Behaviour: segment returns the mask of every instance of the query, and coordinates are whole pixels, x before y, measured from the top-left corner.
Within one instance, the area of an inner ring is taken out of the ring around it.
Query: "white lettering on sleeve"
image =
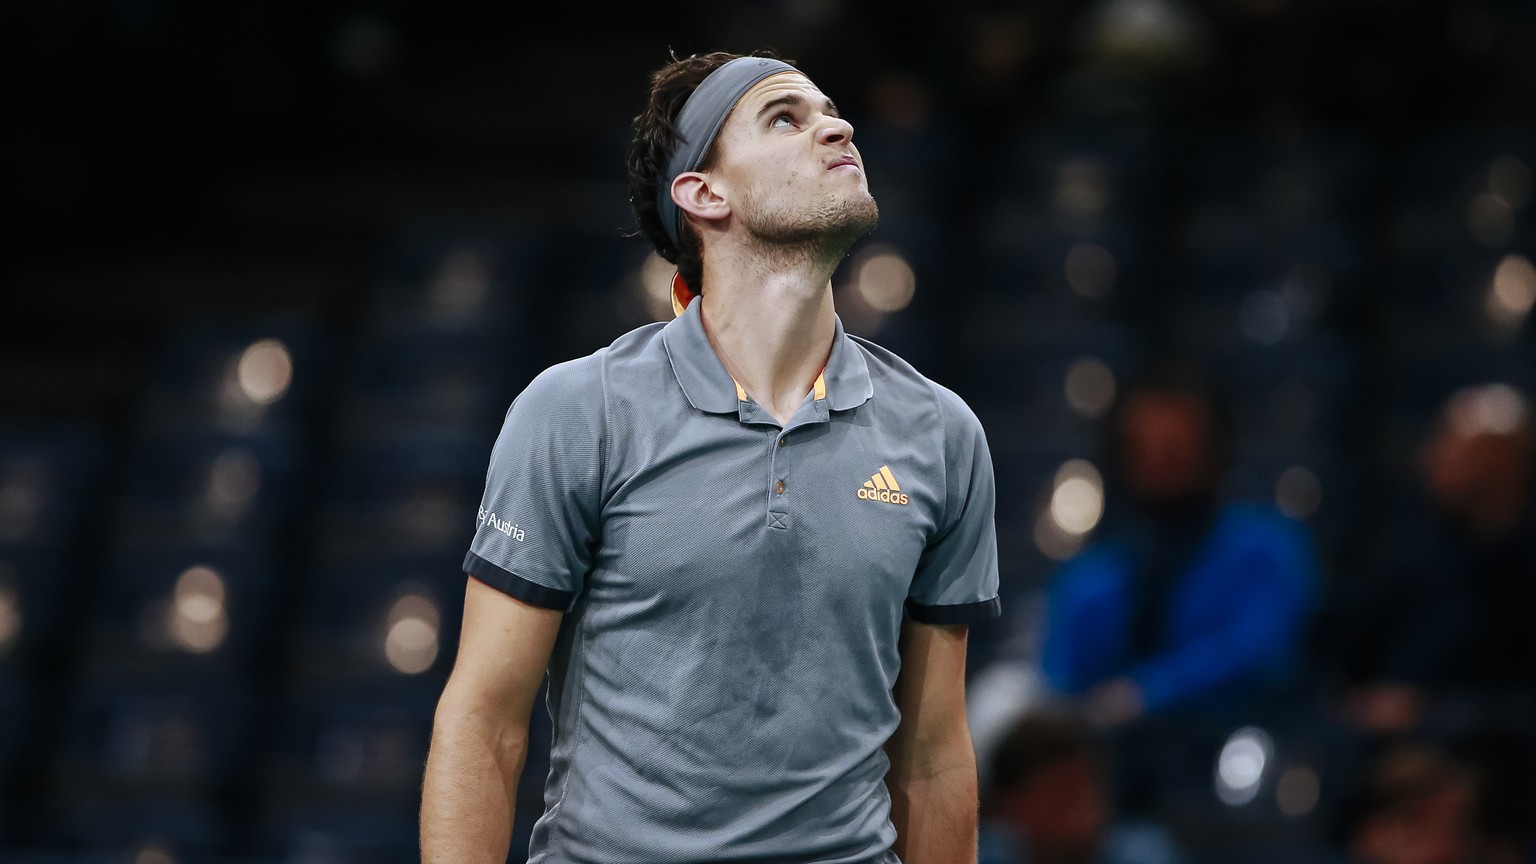
[[[525,538],[525,531],[518,525],[499,518],[495,512],[479,508],[478,513],[478,524],[482,527],[488,526],[519,542],[523,542]]]

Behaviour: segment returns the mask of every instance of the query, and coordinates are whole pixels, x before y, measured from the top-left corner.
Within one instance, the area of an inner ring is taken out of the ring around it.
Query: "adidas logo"
[[[888,466],[883,466],[855,492],[859,499],[907,506],[910,497],[901,491],[899,484]]]

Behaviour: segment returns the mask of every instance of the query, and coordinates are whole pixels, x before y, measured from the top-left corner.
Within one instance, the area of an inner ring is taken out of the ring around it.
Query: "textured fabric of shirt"
[[[886,860],[893,840],[882,746],[900,720],[890,692],[899,672],[898,636],[904,614],[927,623],[969,623],[999,614],[992,465],[981,425],[962,400],[887,351],[838,329],[825,373],[785,426],[740,391],[710,346],[695,302],[677,320],[637,328],[601,351],[546,369],[514,400],[491,455],[483,501],[465,569],[470,575],[527,603],[566,611],[549,668],[548,706],[554,728],[543,815],[532,832],[531,862],[866,862]]]

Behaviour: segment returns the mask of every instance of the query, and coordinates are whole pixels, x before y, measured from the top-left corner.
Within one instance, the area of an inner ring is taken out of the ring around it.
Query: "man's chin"
[[[795,224],[771,221],[759,223],[754,232],[759,239],[771,245],[787,247],[800,246],[814,246],[835,253],[844,252],[860,239],[872,232],[878,223],[879,213],[874,199],[866,194],[860,198],[840,201],[813,214]]]
[[[828,233],[832,235],[850,237],[850,244],[869,234],[877,227],[879,219],[878,207],[872,196],[866,194],[862,199],[847,202],[834,219],[829,220]]]

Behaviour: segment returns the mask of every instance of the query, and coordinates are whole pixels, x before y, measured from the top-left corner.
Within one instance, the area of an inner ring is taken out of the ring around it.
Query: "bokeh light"
[[[1274,753],[1273,740],[1263,728],[1249,726],[1239,729],[1232,733],[1220,750],[1215,771],[1215,788],[1218,799],[1229,806],[1241,806],[1254,800],[1259,793],[1264,776]]]
[[[1070,408],[1080,416],[1091,419],[1099,418],[1106,413],[1113,404],[1116,396],[1116,378],[1109,366],[1097,357],[1083,356],[1073,361],[1067,370],[1064,381],[1065,398]]]
[[[1092,463],[1081,459],[1067,461],[1057,472],[1050,504],[1050,512],[1053,522],[1064,532],[1074,535],[1082,535],[1092,530],[1098,523],[1104,508],[1104,499],[1102,479],[1099,471]]]
[[[429,597],[419,593],[406,593],[394,602],[389,611],[383,649],[389,664],[402,674],[415,675],[429,670],[437,658],[439,650],[440,613],[436,603]]]
[[[1486,303],[1488,314],[1495,324],[1511,330],[1521,327],[1536,303],[1536,269],[1525,255],[1511,254],[1500,260],[1492,278]]]
[[[853,271],[853,287],[870,307],[880,312],[887,313],[898,311],[906,307],[914,297],[916,288],[916,278],[911,266],[894,247],[880,246],[866,250],[860,257]]]
[[[193,653],[207,653],[218,649],[228,634],[229,622],[226,604],[226,589],[223,577],[211,567],[197,565],[187,569],[177,579],[167,611],[165,629],[171,643],[184,650]]]
[[[282,341],[275,339],[262,339],[245,348],[238,362],[237,373],[239,386],[246,397],[252,402],[259,405],[269,405],[281,399],[289,388],[293,373],[293,362],[289,351]]]
[[[1462,388],[1452,395],[1447,410],[1448,419],[1454,429],[1464,437],[1483,435],[1508,435],[1517,431],[1528,422],[1530,409],[1527,398],[1519,391],[1507,384],[1494,383],[1485,385]]]

